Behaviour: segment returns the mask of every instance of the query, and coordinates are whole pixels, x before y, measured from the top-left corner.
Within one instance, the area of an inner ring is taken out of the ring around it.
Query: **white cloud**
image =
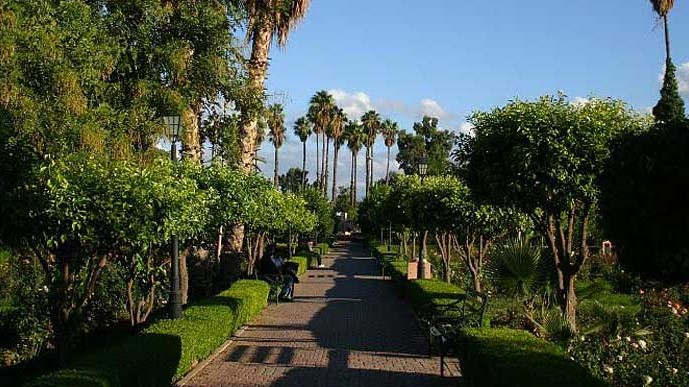
[[[422,99],[420,106],[420,111],[421,115],[429,116],[438,118],[440,120],[447,119],[448,114],[445,110],[437,101],[430,99]]]
[[[580,106],[588,104],[590,101],[590,99],[589,98],[579,97],[575,97],[572,101],[571,103],[576,106]]]
[[[474,127],[471,123],[467,122],[463,122],[458,128],[457,131],[461,133],[470,134],[472,134],[474,129]]]
[[[337,89],[328,90],[333,97],[338,105],[347,115],[351,119],[359,119],[366,111],[375,110],[375,108],[371,101],[371,98],[365,93],[361,92],[349,93],[345,91]]]

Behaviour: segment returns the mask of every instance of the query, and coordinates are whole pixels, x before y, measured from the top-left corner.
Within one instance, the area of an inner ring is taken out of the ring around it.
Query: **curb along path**
[[[333,248],[324,261],[326,268],[309,270],[296,287],[294,302],[270,306],[251,324],[234,338],[232,343],[189,380],[184,381],[186,386],[444,386],[457,386],[459,377],[439,378],[439,359],[427,357],[427,344],[423,333],[419,328],[409,307],[395,295],[392,283],[382,280],[377,264],[358,242],[341,241]]]

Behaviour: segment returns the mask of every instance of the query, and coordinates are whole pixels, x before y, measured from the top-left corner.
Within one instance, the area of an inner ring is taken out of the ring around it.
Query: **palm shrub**
[[[547,283],[552,274],[549,260],[543,258],[542,249],[524,240],[513,240],[496,246],[492,252],[488,272],[494,283],[496,288],[510,296],[518,298],[527,297],[534,294]]]

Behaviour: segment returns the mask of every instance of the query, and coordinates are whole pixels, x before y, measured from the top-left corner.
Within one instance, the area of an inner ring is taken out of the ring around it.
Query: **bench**
[[[447,304],[428,303],[420,308],[420,321],[425,326],[429,345],[428,349],[429,357],[432,356],[434,343],[438,345],[440,357],[440,375],[444,376],[447,356],[458,347],[460,336],[460,330],[464,328],[482,328],[487,307],[489,296],[485,294],[473,292],[468,292],[459,296],[457,300]]]

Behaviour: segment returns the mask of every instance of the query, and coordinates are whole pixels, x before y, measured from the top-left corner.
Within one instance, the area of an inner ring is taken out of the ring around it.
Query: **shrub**
[[[301,276],[306,273],[306,272],[310,266],[311,261],[311,257],[303,256],[293,256],[290,260],[290,261],[297,262],[299,264],[298,273],[297,271],[298,276]]]
[[[419,280],[409,281],[405,284],[405,294],[413,308],[417,309],[423,306],[431,303],[437,305],[447,304],[457,300],[459,295],[465,292],[458,287],[440,280],[432,279],[417,279]]]
[[[318,243],[316,247],[319,248],[322,255],[326,255],[329,252],[330,248],[329,244],[324,242],[322,243]]]
[[[606,233],[616,245],[620,263],[629,271],[641,274],[645,277],[671,283],[685,281],[689,276],[689,247],[686,236],[689,232],[689,207],[685,196],[689,189],[689,170],[686,166],[689,159],[689,122],[662,124],[650,131],[639,135],[627,136],[615,149],[602,182],[601,218]]]
[[[239,328],[267,305],[268,287],[263,281],[241,280],[232,285],[229,289],[213,297],[193,304],[184,311],[184,317],[177,320],[163,320],[153,324],[142,333],[128,338],[121,344],[79,356],[67,368],[37,379],[28,386],[105,386],[109,387],[130,386],[169,386],[172,381],[180,378],[200,361],[207,357]]]
[[[583,368],[568,358],[560,347],[540,339],[525,331],[508,329],[466,329],[461,332],[460,343],[460,353],[463,375],[477,387],[524,386],[536,387],[541,386],[577,387],[594,386],[606,386],[606,384],[590,374]]]

